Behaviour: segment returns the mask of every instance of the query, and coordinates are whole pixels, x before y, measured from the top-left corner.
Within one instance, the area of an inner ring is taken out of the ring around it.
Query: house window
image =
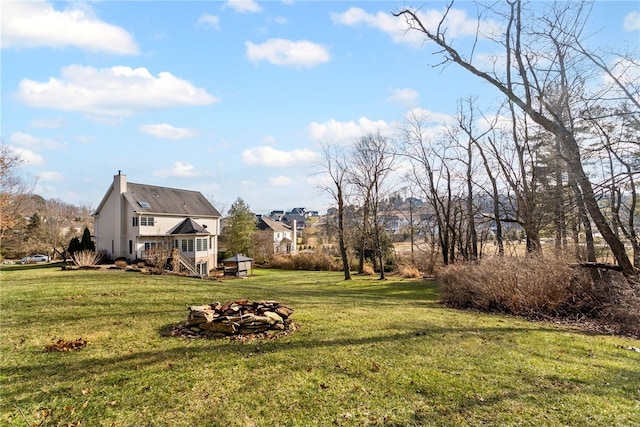
[[[137,227],[139,223],[139,218],[136,216],[135,215],[132,219],[132,225],[133,227]]]
[[[174,239],[173,242],[173,248],[179,248],[179,241],[178,239]]]
[[[140,225],[143,226],[154,226],[154,217],[150,217],[142,216],[140,219]]]
[[[133,247],[132,243],[132,240],[129,240],[129,253],[131,256]]]
[[[196,241],[196,251],[202,251],[206,249],[206,245],[204,241],[204,239],[197,238]]]
[[[193,239],[183,239],[181,242],[181,248],[182,252],[193,252],[194,248],[194,243]]]
[[[212,248],[212,246],[213,238],[209,238],[209,250],[213,249]]]

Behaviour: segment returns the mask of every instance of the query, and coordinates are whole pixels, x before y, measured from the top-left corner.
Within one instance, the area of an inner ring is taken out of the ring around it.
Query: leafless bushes
[[[70,256],[75,266],[82,268],[83,267],[92,267],[96,265],[101,261],[102,255],[94,251],[88,250],[83,250],[74,253]]]
[[[441,273],[441,299],[444,304],[459,308],[467,308],[525,316],[529,318],[584,318],[601,320],[615,324],[618,332],[640,335],[640,290],[633,287],[621,273],[573,267],[562,259],[534,257],[524,259],[520,258],[497,257],[483,260],[481,264],[458,264],[447,267]]]
[[[293,255],[285,255],[277,254],[272,257],[271,258],[268,264],[270,268],[293,270],[324,271],[340,271],[342,268],[340,261],[329,255],[321,252],[306,252]]]

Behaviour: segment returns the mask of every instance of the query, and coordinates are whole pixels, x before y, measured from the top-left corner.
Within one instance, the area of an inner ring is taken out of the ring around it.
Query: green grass
[[[502,425],[535,426],[640,426],[640,354],[627,348],[640,346],[639,340],[589,334],[553,324],[532,323],[516,318],[452,310],[438,305],[438,287],[431,282],[390,277],[386,282],[363,276],[345,284],[340,273],[257,270],[252,278],[221,282],[115,271],[62,271],[59,266],[20,266],[0,270],[1,404],[0,425],[167,426],[351,426],[374,425],[401,426]],[[187,306],[240,298],[278,300],[292,307],[299,332],[274,340],[238,342],[227,340],[187,339],[163,336],[164,332],[187,317]],[[71,340],[83,337],[89,346],[73,353],[45,352],[43,347],[59,338]]]

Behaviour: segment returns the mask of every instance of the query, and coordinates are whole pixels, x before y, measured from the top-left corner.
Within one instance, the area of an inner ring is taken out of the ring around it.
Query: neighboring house
[[[288,212],[282,217],[281,221],[291,227],[295,226],[298,232],[299,231],[303,230],[307,225],[306,221],[306,217],[302,214]]]
[[[269,231],[273,233],[273,241],[274,253],[296,253],[296,247],[295,242],[297,237],[296,235],[296,227],[291,227],[283,223],[264,216],[261,216],[258,221],[257,228],[264,231]]]
[[[269,214],[269,218],[276,221],[280,221],[283,216],[284,216],[285,212],[282,210],[274,210]]]
[[[114,259],[122,257],[132,260],[146,259],[160,249],[164,250],[168,247],[179,257],[181,266],[194,274],[205,276],[217,267],[218,239],[221,215],[216,209],[200,192],[141,184],[127,183],[126,176],[118,172],[94,214],[96,245],[97,251],[104,251]]]

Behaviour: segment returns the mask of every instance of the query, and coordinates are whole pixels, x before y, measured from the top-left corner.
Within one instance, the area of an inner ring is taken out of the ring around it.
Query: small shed
[[[252,259],[244,256],[240,254],[236,254],[236,255],[229,258],[223,260],[224,266],[224,276],[235,276],[239,277],[248,275],[248,271],[252,269]]]

